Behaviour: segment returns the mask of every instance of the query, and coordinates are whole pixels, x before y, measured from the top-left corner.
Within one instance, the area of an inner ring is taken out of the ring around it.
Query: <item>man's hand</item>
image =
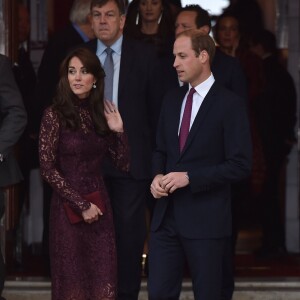
[[[189,180],[187,174],[187,172],[172,172],[165,175],[161,178],[161,187],[164,191],[168,193],[172,193],[179,188],[181,188],[186,186],[189,184]]]
[[[161,174],[157,174],[159,175],[156,175],[151,184],[150,189],[151,192],[154,198],[158,199],[165,196],[168,196],[168,192],[167,192],[162,188],[161,184],[161,180],[163,177],[163,175]]]

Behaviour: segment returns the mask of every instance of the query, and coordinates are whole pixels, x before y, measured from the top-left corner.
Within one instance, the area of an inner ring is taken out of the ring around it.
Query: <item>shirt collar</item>
[[[204,99],[214,82],[216,80],[211,72],[211,75],[204,81],[195,87],[194,87],[197,93]],[[189,91],[192,87],[189,83]]]
[[[119,55],[121,55],[121,50],[123,38],[123,35],[121,35],[117,41],[112,45],[110,47],[113,51]],[[101,54],[100,55],[104,52],[107,47],[101,40],[97,39],[97,53]]]

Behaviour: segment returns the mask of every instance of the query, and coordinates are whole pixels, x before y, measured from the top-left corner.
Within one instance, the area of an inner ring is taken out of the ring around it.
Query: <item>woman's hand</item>
[[[94,222],[98,220],[99,219],[99,215],[101,216],[103,215],[99,208],[94,204],[92,202],[91,205],[89,209],[85,210],[82,212],[82,216],[85,222],[89,223],[89,224]]]
[[[116,106],[110,101],[105,100],[104,103],[104,112],[108,125],[110,129],[111,130],[115,132],[122,132],[124,131],[123,126],[123,122],[120,114]]]

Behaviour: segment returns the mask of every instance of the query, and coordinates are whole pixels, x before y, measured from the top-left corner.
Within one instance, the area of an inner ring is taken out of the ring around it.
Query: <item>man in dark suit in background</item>
[[[30,54],[28,51],[28,41],[30,33],[30,17],[28,9],[24,4],[18,2],[18,40],[19,44],[17,61],[14,64],[13,68],[15,79],[22,96],[24,105],[28,116],[28,123],[20,141],[22,151],[20,161],[22,172],[24,177],[29,178],[29,172],[31,168],[38,166],[38,145],[37,138],[38,126],[36,126],[37,120],[35,120],[36,114],[36,109],[34,93],[36,86],[36,74],[30,58]]]
[[[30,58],[30,54],[28,50],[28,41],[30,33],[30,17],[28,9],[23,3],[18,3],[18,40],[19,44],[17,61],[14,63],[13,70],[16,82],[22,96],[24,105],[28,116],[28,123],[19,141],[19,146],[18,161],[24,180],[19,188],[20,197],[19,198],[18,211],[16,211],[18,223],[14,231],[14,257],[15,265],[18,269],[22,266],[23,252],[23,245],[22,241],[23,237],[23,229],[21,228],[22,220],[22,211],[29,201],[30,177],[30,170],[38,167],[38,127],[36,117],[36,103],[34,95],[36,84],[36,74]]]
[[[177,36],[174,46],[175,67],[180,80],[188,85],[170,91],[164,99],[158,126],[156,149],[153,158],[153,180],[150,191],[157,200],[151,224],[149,259],[149,277],[148,281],[149,299],[179,299],[185,259],[188,263],[192,277],[194,296],[196,300],[219,300],[221,296],[222,278],[222,262],[225,245],[231,234],[231,183],[241,180],[250,174],[251,166],[251,140],[246,109],[244,100],[215,81],[210,66],[215,50],[215,45],[211,37],[196,30],[187,30]]]
[[[285,229],[281,211],[280,184],[282,173],[286,166],[288,156],[293,146],[296,142],[295,133],[295,127],[297,119],[297,95],[295,85],[292,77],[284,66],[279,61],[276,39],[275,35],[271,32],[267,30],[262,30],[252,36],[252,45],[250,49],[262,59],[265,75],[264,87],[257,105],[256,109],[258,116],[258,128],[261,134],[264,153],[266,161],[267,176],[259,206],[260,216],[260,220],[262,227],[262,246],[256,253],[259,257],[278,256],[285,254]]]
[[[92,24],[97,39],[86,44],[86,46],[97,54],[106,72],[106,78],[112,78],[113,84],[104,83],[113,87],[110,95],[105,98],[114,102],[118,107],[124,123],[124,128],[128,135],[131,154],[130,171],[129,175],[120,173],[110,165],[105,167],[105,177],[113,210],[115,226],[118,264],[118,299],[138,299],[141,280],[141,262],[146,231],[145,216],[146,199],[149,195],[149,187],[151,180],[151,158],[153,146],[153,125],[151,113],[156,109],[152,106],[156,103],[151,95],[156,91],[152,86],[152,81],[156,79],[152,71],[153,64],[152,55],[149,46],[135,40],[130,39],[123,34],[125,19],[125,9],[123,0],[92,0],[91,8]],[[106,69],[107,61],[114,66]]]
[[[27,117],[25,109],[23,104],[21,95],[16,84],[9,59],[2,55],[0,55],[0,218],[3,216],[5,208],[4,204],[5,198],[2,188],[18,183],[23,179],[16,161],[13,155],[13,147],[20,137],[26,125]],[[2,255],[0,252],[0,296],[3,290],[5,277],[5,268]]]
[[[243,98],[246,104],[247,102],[247,83],[246,78],[241,66],[236,58],[227,55],[217,48],[211,65],[211,69],[217,82]],[[198,5],[188,5],[182,8],[177,16],[175,24],[175,32],[178,34],[186,30],[193,29],[198,29],[203,33],[208,35],[211,30],[211,19],[207,11],[202,8]],[[223,268],[223,279],[222,296],[221,300],[231,300],[234,290],[234,264],[233,260],[234,252],[233,246],[237,237],[238,231],[235,220],[235,216],[233,213],[233,233],[232,237],[229,237],[224,251]],[[233,194],[236,194],[235,190],[237,189],[239,183],[237,183],[237,187],[233,185]]]

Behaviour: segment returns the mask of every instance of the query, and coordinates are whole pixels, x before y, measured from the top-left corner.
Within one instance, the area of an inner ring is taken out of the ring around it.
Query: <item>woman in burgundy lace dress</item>
[[[127,138],[123,131],[123,123],[117,108],[110,102],[103,101],[104,72],[96,55],[87,49],[79,48],[68,55],[62,64],[59,84],[53,105],[45,110],[41,125],[39,153],[42,177],[53,187],[53,196],[51,201],[50,222],[50,251],[52,290],[52,300],[100,300],[116,298],[116,254],[113,221],[111,208],[101,173],[101,167],[104,160],[108,157],[117,167],[126,172],[129,167],[129,158]],[[104,206],[101,211],[100,207],[86,200],[85,195],[99,190]],[[66,213],[65,206],[82,220],[72,225]]]

